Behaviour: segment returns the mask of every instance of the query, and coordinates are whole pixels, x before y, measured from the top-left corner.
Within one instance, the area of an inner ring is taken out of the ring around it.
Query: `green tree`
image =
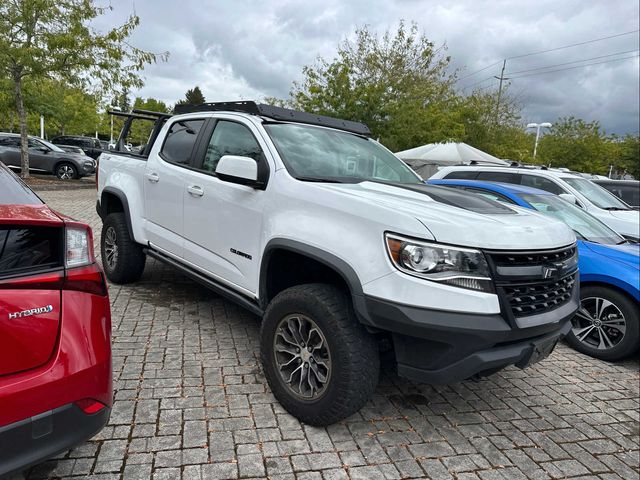
[[[122,112],[129,112],[131,109],[131,102],[129,96],[129,88],[126,86],[124,86],[122,91],[117,98],[117,102],[113,104],[118,106]]]
[[[559,118],[553,125],[549,133],[541,138],[538,145],[538,160],[543,164],[558,167],[565,167],[570,169],[588,173],[606,174],[611,160],[609,155],[610,149],[606,135],[597,121],[589,122],[571,116]]]
[[[22,143],[21,164],[21,174],[25,179],[29,174],[29,162],[27,150],[27,112],[25,108],[24,87],[26,80],[35,80],[47,77],[77,85],[90,83],[99,84],[103,91],[113,91],[118,86],[132,87],[142,85],[139,74],[144,65],[166,57],[167,53],[158,55],[135,48],[128,43],[128,38],[139,23],[139,18],[132,14],[125,23],[102,34],[91,28],[89,23],[112,7],[99,7],[91,0],[5,0],[0,5],[0,76],[10,79],[19,123]]]
[[[451,114],[458,101],[452,86],[456,76],[448,72],[450,58],[445,55],[445,47],[435,45],[419,32],[416,23],[407,28],[402,21],[394,34],[388,31],[380,37],[366,27],[356,29],[354,40],[347,40],[338,47],[337,56],[330,61],[319,57],[314,65],[303,67],[303,80],[293,84],[288,105],[298,109],[363,122],[369,126],[374,136],[393,150],[400,150],[422,144],[462,135],[465,127]],[[272,103],[278,103],[276,99],[266,99]]]
[[[139,145],[146,144],[154,126],[154,122],[140,119],[132,122],[130,131],[127,140],[134,145]],[[153,98],[148,98],[136,97],[132,108],[163,113],[169,113],[169,108],[164,102]]]
[[[610,150],[610,163],[619,174],[623,174],[628,173],[632,175],[637,179],[640,179],[640,137],[637,133],[636,135],[628,134],[622,138],[612,137],[609,142]]]
[[[193,89],[189,89],[185,94],[185,99],[180,100],[175,104],[180,105],[198,105],[202,104],[206,102],[205,98],[199,86],[195,86]]]

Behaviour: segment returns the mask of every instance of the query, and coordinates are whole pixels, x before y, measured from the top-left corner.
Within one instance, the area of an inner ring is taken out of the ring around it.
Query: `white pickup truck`
[[[264,374],[275,396],[289,412],[310,425],[328,425],[356,412],[372,394],[378,381],[380,349],[393,350],[399,375],[422,382],[449,383],[495,372],[511,364],[523,368],[547,356],[568,330],[579,303],[575,236],[565,225],[538,214],[441,187],[428,186],[400,160],[370,137],[366,125],[250,102],[236,102],[183,107],[173,116],[141,111],[128,114],[118,144],[125,151],[104,152],[99,161],[97,210],[103,220],[101,247],[105,273],[113,283],[130,283],[141,278],[147,255],[168,264],[262,317],[261,356]],[[150,122],[148,142],[130,150],[124,149],[138,122]]]

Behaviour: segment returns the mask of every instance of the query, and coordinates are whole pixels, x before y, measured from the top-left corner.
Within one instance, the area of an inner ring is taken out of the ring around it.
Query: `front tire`
[[[77,169],[73,164],[66,162],[57,165],[56,167],[55,174],[58,179],[65,180],[70,180],[78,178],[78,173]]]
[[[130,237],[125,215],[119,212],[110,214],[104,219],[101,237],[101,252],[103,268],[108,279],[114,283],[121,284],[131,283],[140,279],[144,270],[146,258],[141,246]]]
[[[379,358],[376,340],[356,319],[349,296],[343,291],[331,285],[323,284],[308,284],[289,288],[278,294],[270,303],[263,318],[260,337],[263,370],[274,395],[288,412],[306,424],[318,426],[326,426],[341,420],[358,411],[374,392],[379,376]]]
[[[640,336],[640,328],[638,312],[632,300],[622,293],[609,287],[592,285],[581,288],[581,308],[572,320],[572,328],[566,337],[567,342],[577,351],[602,360],[613,361],[622,359],[632,354],[638,349]]]

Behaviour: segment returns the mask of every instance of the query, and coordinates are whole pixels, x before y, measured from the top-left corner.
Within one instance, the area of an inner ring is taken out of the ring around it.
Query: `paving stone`
[[[245,479],[296,480],[430,478],[542,480],[553,478],[637,479],[640,471],[639,437],[640,401],[637,358],[617,363],[601,362],[559,345],[548,359],[524,371],[509,367],[488,378],[442,386],[421,385],[397,377],[391,365],[383,362],[380,383],[373,397],[362,410],[344,421],[326,428],[305,426],[285,411],[270,392],[259,363],[259,319],[158,262],[149,258],[141,281],[128,285],[109,285],[112,313],[112,345],[115,401],[108,426],[94,438],[26,472],[24,479]],[[95,190],[74,190],[40,193],[54,209],[94,226],[94,241],[99,245],[102,224],[95,211]]]

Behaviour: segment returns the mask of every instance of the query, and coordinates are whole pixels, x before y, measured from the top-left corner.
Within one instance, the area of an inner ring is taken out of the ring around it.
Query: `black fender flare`
[[[349,288],[353,303],[354,309],[361,322],[368,323],[369,316],[366,308],[365,299],[361,282],[356,272],[347,262],[333,254],[319,248],[295,240],[283,238],[274,238],[269,241],[263,250],[262,259],[260,267],[259,288],[259,296],[261,307],[266,310],[267,274],[267,269],[272,253],[277,250],[284,250],[299,254],[310,258],[330,268],[339,274],[345,282]]]
[[[108,195],[112,195],[119,199],[123,207],[126,221],[127,229],[131,239],[134,239],[129,206],[126,195],[120,190],[113,187],[105,187],[102,192],[100,197],[100,201],[97,203],[96,208],[98,215],[104,220],[107,214],[107,205],[105,201]]]

